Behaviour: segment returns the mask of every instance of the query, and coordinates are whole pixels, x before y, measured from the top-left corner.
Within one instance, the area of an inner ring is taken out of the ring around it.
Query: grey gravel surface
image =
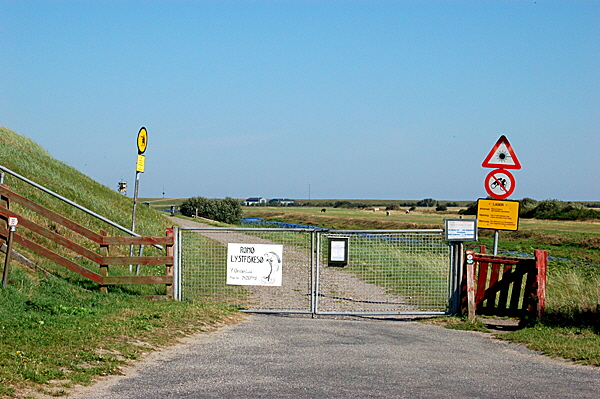
[[[209,334],[198,335],[185,343],[151,355],[138,367],[122,377],[108,378],[69,397],[93,399],[184,398],[600,398],[600,368],[582,366],[548,358],[520,346],[494,339],[488,334],[450,330],[414,321],[336,318],[312,318],[299,316],[253,315],[246,320]]]

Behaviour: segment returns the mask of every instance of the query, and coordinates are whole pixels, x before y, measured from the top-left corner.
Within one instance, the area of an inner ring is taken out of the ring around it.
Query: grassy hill
[[[164,293],[164,286],[134,287],[111,287],[108,294],[98,293],[98,285],[15,244],[14,248],[46,271],[45,273],[11,262],[9,286],[0,289],[0,397],[34,397],[39,392],[60,396],[66,394],[73,385],[90,383],[95,376],[118,373],[120,366],[152,349],[172,342],[182,335],[204,329],[233,313],[231,309],[210,304],[188,303],[165,301],[151,302],[143,295]],[[106,187],[52,157],[36,143],[6,128],[0,127],[0,165],[9,169],[123,226],[130,227],[133,201]],[[13,191],[97,232],[104,228],[111,235],[128,235],[6,173],[4,181]],[[136,232],[142,235],[163,236],[166,228],[172,225],[160,212],[139,205],[136,220]],[[11,208],[38,223],[84,245],[80,238],[64,231],[54,223],[30,212],[12,203]],[[77,257],[56,246],[52,250],[77,261]],[[143,254],[160,254],[158,249],[146,247]],[[26,229],[18,232],[28,236]]]

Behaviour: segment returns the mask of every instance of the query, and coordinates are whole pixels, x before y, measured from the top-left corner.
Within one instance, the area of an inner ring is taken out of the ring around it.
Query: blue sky
[[[131,197],[135,178],[136,140],[139,127],[147,127],[146,171],[140,177],[140,197],[219,197],[243,198],[253,196],[303,198],[312,198],[473,200],[487,195],[483,183],[489,170],[480,165],[501,135],[507,136],[523,168],[513,172],[517,186],[511,198],[600,200],[600,2],[592,1],[180,1],[0,1],[0,124],[36,141],[52,155],[115,190],[121,178],[129,183]]]

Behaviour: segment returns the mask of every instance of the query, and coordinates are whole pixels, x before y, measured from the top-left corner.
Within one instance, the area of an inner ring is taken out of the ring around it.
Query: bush
[[[600,219],[600,212],[586,208],[583,204],[577,203],[570,203],[554,199],[550,200],[540,201],[535,207],[527,209],[521,212],[521,216],[525,218],[547,219],[556,220],[579,220]]]
[[[436,207],[436,211],[447,211],[447,205],[446,205],[441,204]]]
[[[417,202],[416,205],[420,207],[434,207],[438,205],[438,201],[432,198],[428,198]]]
[[[197,216],[229,224],[239,224],[243,214],[240,202],[232,198],[228,197],[225,199],[210,199],[203,197],[194,197],[184,201],[180,207],[181,213],[185,216],[191,217],[195,216],[197,211]]]
[[[477,215],[477,202],[473,202],[469,204],[468,204],[466,209],[459,210],[459,212],[457,212],[461,215]]]

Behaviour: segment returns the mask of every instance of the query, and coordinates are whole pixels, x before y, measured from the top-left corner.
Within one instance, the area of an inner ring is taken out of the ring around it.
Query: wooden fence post
[[[548,252],[544,250],[535,250],[536,267],[537,275],[537,291],[536,295],[537,299],[537,317],[541,319],[545,313],[546,299],[546,282],[547,266]]]
[[[166,284],[166,296],[173,299],[174,295],[174,288],[173,284]],[[166,256],[170,257],[174,257],[174,251],[173,244],[168,244],[170,245],[166,245]],[[166,264],[165,276],[173,277],[174,273],[173,272],[173,265]],[[174,236],[174,232],[173,228],[166,228],[166,236],[172,237]]]
[[[109,256],[109,246],[107,245],[100,245],[100,254],[103,258]],[[107,277],[109,274],[109,269],[108,265],[100,265],[100,269],[99,274],[104,277]],[[109,292],[107,291],[107,285],[101,284],[100,285],[100,292],[105,293]],[[108,232],[105,230],[101,230],[100,233],[103,236],[108,236]]]
[[[475,263],[473,259],[473,251],[469,249],[466,253],[466,274],[467,300],[468,320],[473,323],[476,319],[475,308]]]

